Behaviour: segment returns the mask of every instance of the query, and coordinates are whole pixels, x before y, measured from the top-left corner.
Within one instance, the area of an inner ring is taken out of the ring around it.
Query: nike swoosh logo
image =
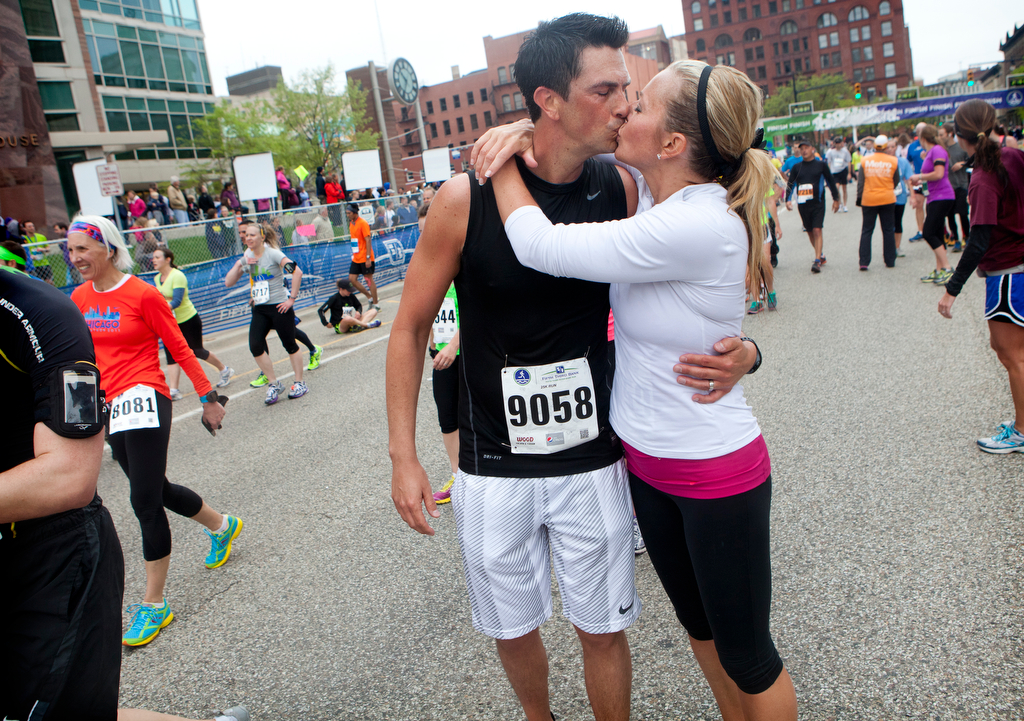
[[[600,190],[596,192],[597,193],[587,195],[587,200],[590,201],[594,199],[599,195],[601,191]]]
[[[618,609],[620,615],[623,615],[627,613],[633,606],[635,602],[636,601],[631,601],[630,605],[623,608],[620,604],[619,611]]]

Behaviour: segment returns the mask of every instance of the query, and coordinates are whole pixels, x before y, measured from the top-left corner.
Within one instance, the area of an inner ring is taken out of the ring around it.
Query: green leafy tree
[[[854,86],[840,73],[833,74],[796,76],[797,98],[795,102],[792,82],[777,88],[764,105],[764,117],[775,117],[788,115],[789,103],[813,101],[816,112],[831,109],[866,104],[866,96],[859,101],[854,99]]]
[[[303,72],[291,86],[281,80],[273,93],[272,100],[266,103],[266,110],[289,136],[297,141],[301,148],[291,168],[301,164],[311,170],[318,166],[340,170],[342,154],[350,150],[376,149],[380,134],[364,129],[367,124],[366,113],[367,95],[356,82],[349,81],[343,92],[338,92],[336,74],[333,65],[329,64],[322,68]]]

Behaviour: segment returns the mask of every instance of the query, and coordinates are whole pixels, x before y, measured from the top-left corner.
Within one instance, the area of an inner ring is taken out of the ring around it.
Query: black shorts
[[[201,360],[207,360],[211,353],[203,347],[203,333],[200,315],[197,312],[195,315],[183,322],[178,324],[186,342],[193,351],[196,357]],[[165,357],[168,365],[173,365],[177,363],[165,345]]]
[[[352,262],[350,266],[349,273],[351,275],[373,275],[375,268],[375,261],[370,261],[366,263],[360,263]]]
[[[834,179],[837,184],[846,184],[848,180],[848,176],[849,168],[847,167],[833,174]]]
[[[825,214],[825,208],[824,203],[816,203],[809,202],[797,205],[804,229],[808,231],[815,228],[822,228]]]
[[[451,433],[458,430],[459,401],[459,377],[460,357],[457,355],[449,367],[441,370],[432,369],[432,378],[433,394],[437,410],[440,429],[443,434]],[[429,352],[432,359],[436,357],[438,350],[432,348]]]
[[[122,552],[111,517],[97,495],[86,508],[42,519],[16,523],[13,531],[5,523],[0,548],[0,572],[4,589],[0,596],[0,718],[23,719],[34,718],[116,721],[120,673],[124,566]]]

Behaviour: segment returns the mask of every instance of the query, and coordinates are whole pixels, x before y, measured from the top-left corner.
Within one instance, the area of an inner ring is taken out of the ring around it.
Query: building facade
[[[767,94],[803,75],[841,73],[850,83],[859,82],[868,101],[894,97],[896,89],[913,84],[913,70],[908,29],[904,21],[902,1],[896,0],[747,0],[682,0],[689,56],[709,63],[734,66],[746,72]]]

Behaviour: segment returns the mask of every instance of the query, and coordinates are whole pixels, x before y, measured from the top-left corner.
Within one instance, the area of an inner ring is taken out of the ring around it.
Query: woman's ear
[[[678,133],[671,133],[662,145],[662,150],[660,156],[663,159],[670,159],[682,155],[686,150],[688,146],[688,141],[685,135]]]

